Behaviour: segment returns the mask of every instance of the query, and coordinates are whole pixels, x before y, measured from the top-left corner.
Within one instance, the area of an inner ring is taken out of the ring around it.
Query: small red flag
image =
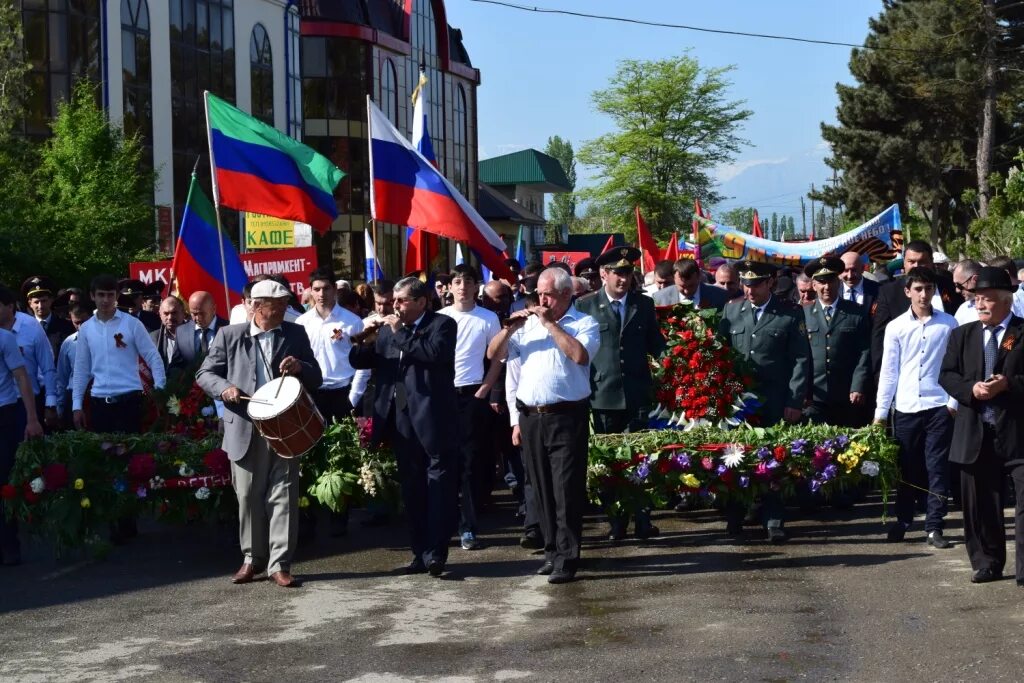
[[[753,213],[753,226],[751,234],[755,237],[763,238],[764,236],[761,224],[760,223],[758,213],[756,208]]]
[[[663,257],[664,260],[669,260],[674,262],[679,259],[679,249],[678,245],[679,241],[677,232],[673,232],[668,245],[664,252]]]
[[[614,236],[610,234],[607,240],[600,253],[603,254],[611,250],[614,246]]]
[[[660,251],[641,214],[638,205],[635,210],[637,224],[637,228],[639,247],[642,253],[642,272],[652,271],[660,255]]]

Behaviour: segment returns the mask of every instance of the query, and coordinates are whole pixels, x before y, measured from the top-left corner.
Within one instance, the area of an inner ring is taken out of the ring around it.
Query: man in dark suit
[[[228,325],[228,321],[216,315],[216,301],[209,292],[198,291],[189,296],[188,309],[191,320],[180,325],[177,329],[175,335],[177,350],[181,365],[185,367],[201,363],[218,331]]]
[[[374,444],[387,438],[393,446],[399,470],[404,505],[410,528],[413,559],[406,569],[408,573],[429,573],[436,578],[444,572],[448,554],[448,544],[458,521],[458,459],[460,436],[452,411],[457,402],[455,386],[455,353],[458,327],[454,319],[428,310],[431,293],[426,284],[416,278],[407,277],[396,283],[394,290],[394,313],[352,337],[351,366],[357,369],[372,369],[375,385],[372,428]]]
[[[210,349],[197,373],[196,380],[208,395],[225,403],[223,447],[231,462],[231,477],[238,501],[240,546],[245,561],[231,579],[234,584],[250,583],[263,569],[277,585],[288,588],[296,584],[290,570],[298,535],[299,461],[295,458],[281,458],[271,450],[267,441],[255,430],[247,411],[248,402],[242,400],[268,382],[283,375],[297,375],[306,391],[313,392],[322,384],[322,375],[303,327],[283,321],[291,294],[287,288],[270,279],[254,284],[252,295],[254,316],[251,322],[225,327],[211,342]]]
[[[160,322],[158,314],[143,309],[142,299],[146,291],[146,287],[139,279],[129,278],[118,281],[118,295],[117,307],[141,321],[147,330],[151,332],[159,328]]]
[[[744,299],[726,305],[719,329],[735,350],[753,365],[756,382],[755,390],[764,399],[759,419],[762,426],[770,426],[782,421],[793,423],[800,421],[808,389],[809,349],[802,310],[796,304],[773,295],[777,270],[774,265],[747,260],[738,264]],[[787,539],[783,527],[783,509],[779,497],[768,495],[763,498],[762,514],[769,541],[782,544]],[[742,508],[732,505],[727,512],[729,534],[740,534],[743,513]]]
[[[811,354],[812,366],[809,403],[803,412],[811,422],[856,427],[867,425],[871,416],[865,409],[870,388],[870,325],[867,313],[863,307],[847,299],[839,299],[840,274],[844,272],[844,262],[837,257],[822,257],[806,265],[804,274],[811,279],[816,295],[816,301],[808,306],[802,307]]]
[[[159,306],[158,312],[161,322],[160,328],[150,333],[150,335],[156,346],[166,371],[181,369],[182,359],[177,353],[176,331],[184,322],[185,317],[183,304],[179,298],[171,296],[164,299]]]
[[[70,321],[57,315],[53,311],[53,303],[56,290],[55,284],[52,279],[44,276],[34,276],[29,278],[22,283],[21,291],[30,311],[43,328],[56,359],[64,339],[76,332],[76,328]]]
[[[876,300],[868,310],[872,318],[872,357],[873,373],[876,380],[881,368],[885,328],[892,320],[904,313],[910,308],[910,300],[905,293],[904,277],[900,277],[881,287]],[[964,300],[956,290],[951,276],[947,272],[936,273],[936,290],[932,304],[933,309],[943,311],[953,316]],[[906,244],[904,251],[904,273],[908,272],[915,267],[924,267],[934,272],[933,251],[929,243],[919,240],[914,240]]]
[[[840,276],[842,283],[842,289],[839,298],[861,305],[870,316],[879,292],[879,283],[863,277],[864,267],[863,256],[857,252],[850,251],[843,254],[841,258],[844,268]]]
[[[638,249],[631,247],[616,247],[601,255],[596,262],[601,271],[602,289],[577,301],[577,310],[596,319],[599,325],[601,342],[598,353],[591,359],[591,405],[595,433],[622,433],[646,428],[653,390],[649,359],[662,353],[666,343],[658,324],[654,302],[646,295],[629,289],[634,270],[634,263],[641,255]],[[651,525],[649,511],[637,512],[635,533],[640,539],[658,534],[657,528]],[[618,540],[624,537],[628,523],[628,516],[610,518],[610,540]]]
[[[1024,429],[1024,319],[1011,314],[1014,288],[1008,274],[1000,268],[983,267],[976,278],[975,302],[979,320],[960,326],[950,334],[939,377],[940,384],[959,404],[954,423],[950,460],[962,465],[960,486],[962,495],[966,546],[973,570],[972,583],[985,583],[1001,578],[1006,556],[1002,493],[1006,473],[1012,477],[1016,493],[1015,510],[1016,585],[1024,586]]]
[[[713,308],[721,311],[727,300],[727,295],[723,289],[707,284],[704,280],[703,273],[695,261],[691,259],[681,259],[676,261],[673,267],[675,285],[663,288],[651,295],[657,306],[669,306],[681,303],[687,303],[702,309]]]

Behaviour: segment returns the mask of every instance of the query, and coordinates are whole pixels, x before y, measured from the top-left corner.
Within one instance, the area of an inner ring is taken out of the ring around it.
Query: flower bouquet
[[[666,350],[659,359],[652,361],[652,373],[656,389],[655,398],[658,406],[651,414],[653,427],[676,427],[687,430],[708,426],[723,428],[738,427],[760,406],[755,394],[750,391],[755,381],[744,360],[717,333],[721,313],[713,309],[697,309],[687,303],[657,308],[657,315],[667,342]]]
[[[308,494],[333,511],[338,512],[352,503],[370,498],[397,499],[397,465],[388,449],[372,447],[371,442],[372,420],[368,418],[348,418],[339,422],[335,421],[327,426],[324,436],[314,449],[302,458],[302,473],[304,488]]]

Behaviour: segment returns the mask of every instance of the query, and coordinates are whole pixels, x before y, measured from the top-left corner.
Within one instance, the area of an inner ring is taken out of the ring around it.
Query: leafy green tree
[[[71,102],[63,103],[52,125],[53,135],[42,145],[38,170],[34,177],[39,216],[33,242],[39,252],[40,270],[54,277],[59,282],[85,284],[91,276],[101,272],[126,273],[128,264],[137,253],[152,247],[155,240],[155,223],[152,203],[154,176],[141,168],[142,149],[136,137],[126,138],[118,127],[111,125],[95,102],[94,84],[82,81],[75,87]]]
[[[621,230],[633,230],[634,207],[639,206],[655,238],[662,242],[675,230],[685,229],[691,221],[694,198],[710,204],[720,199],[711,175],[714,165],[732,160],[745,141],[738,136],[739,126],[752,115],[740,102],[727,99],[728,75],[732,67],[703,69],[694,57],[686,56],[654,61],[623,60],[606,88],[591,95],[596,109],[612,118],[616,130],[584,143],[577,153],[580,162],[597,170],[596,183],[580,193],[583,198],[599,205]]]
[[[556,136],[549,137],[544,152],[558,161],[570,184],[570,192],[553,195],[549,215],[549,222],[561,225],[569,225],[576,216],[576,202],[574,192],[577,179],[575,153],[571,142]]]
[[[789,234],[795,235],[795,222],[793,216],[788,216],[786,219],[787,226],[787,230]]]
[[[1020,165],[1011,166],[1005,179],[1001,174],[990,175],[990,182],[993,192],[987,217],[974,219],[969,227],[968,234],[963,238],[954,242],[952,248],[973,258],[983,259],[1001,255],[1016,257],[1024,256],[1024,168],[1024,151],[1017,155],[1016,160]],[[974,197],[966,197],[967,202],[974,202]]]
[[[720,215],[720,222],[724,225],[729,226],[741,231],[749,233],[752,231],[754,209],[749,207],[741,207],[728,210]]]
[[[24,103],[28,95],[28,90],[25,78],[30,66],[25,62],[22,49],[23,32],[20,13],[12,0],[0,0],[0,141],[7,137],[17,121],[21,119],[24,109]]]
[[[778,218],[778,214],[775,212],[773,212],[770,221],[770,231],[771,239],[778,240],[781,234],[780,229]]]

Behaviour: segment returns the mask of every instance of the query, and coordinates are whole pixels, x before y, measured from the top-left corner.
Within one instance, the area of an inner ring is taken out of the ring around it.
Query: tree
[[[584,143],[578,154],[579,161],[597,170],[596,183],[580,193],[582,197],[601,206],[605,214],[613,218],[620,229],[628,229],[633,220],[634,208],[639,206],[656,239],[663,240],[675,230],[685,229],[691,221],[694,198],[709,204],[719,200],[711,173],[715,165],[732,160],[745,141],[738,137],[739,125],[752,115],[739,101],[728,101],[725,95],[730,83],[725,78],[733,67],[702,69],[696,59],[687,55],[658,61],[623,60],[607,88],[593,93],[592,100],[598,111],[611,117],[616,130]]]
[[[1024,71],[1017,68],[1024,43],[1024,5],[1014,0],[886,0],[882,13],[870,22],[870,32],[865,42],[871,49],[853,51],[849,67],[858,84],[854,86],[837,85],[839,126],[822,125],[822,134],[833,150],[828,165],[843,173],[838,183],[811,195],[831,207],[845,206],[853,218],[866,219],[891,203],[898,203],[905,217],[913,205],[928,220],[933,244],[964,233],[975,211],[984,214],[987,178],[986,168],[1005,168],[1016,149],[1024,122],[1024,111],[1018,106],[1024,91]],[[975,188],[976,206],[963,202],[964,190]]]
[[[126,273],[128,264],[138,252],[153,246],[155,236],[154,213],[152,204],[154,176],[141,168],[142,150],[137,136],[126,138],[118,127],[111,125],[95,102],[94,84],[82,80],[75,88],[70,102],[62,103],[52,126],[53,136],[44,143],[39,153],[39,167],[34,177],[39,217],[33,238],[41,261],[38,270],[54,277],[58,282],[84,284],[96,273]]]
[[[544,152],[558,161],[570,185],[570,191],[562,194],[555,194],[552,199],[548,219],[548,242],[553,244],[556,240],[552,239],[560,226],[565,225],[572,226],[576,218],[576,204],[574,191],[576,184],[576,164],[574,150],[571,142],[556,136],[549,137]]]
[[[953,243],[952,247],[972,258],[984,259],[999,255],[1019,256],[1024,254],[1024,170],[1019,166],[1012,166],[1005,179],[999,174],[993,174],[990,178],[990,185],[993,189],[988,215],[974,220],[969,227],[968,238]],[[1024,151],[1017,155],[1016,160],[1024,165]]]
[[[23,31],[20,13],[12,0],[0,0],[0,140],[5,139],[10,133],[16,122],[22,119],[25,99],[28,95],[26,76],[30,68],[24,59],[22,49]]]
[[[740,231],[749,233],[752,232],[754,209],[749,207],[739,207],[723,212],[720,217],[720,223]]]
[[[778,240],[781,233],[780,230],[778,218],[778,214],[775,212],[773,212],[771,217],[770,224],[770,231],[771,239]]]
[[[787,224],[787,229],[788,233],[794,236],[796,235],[795,228],[795,224],[794,217],[790,216],[786,218]]]

